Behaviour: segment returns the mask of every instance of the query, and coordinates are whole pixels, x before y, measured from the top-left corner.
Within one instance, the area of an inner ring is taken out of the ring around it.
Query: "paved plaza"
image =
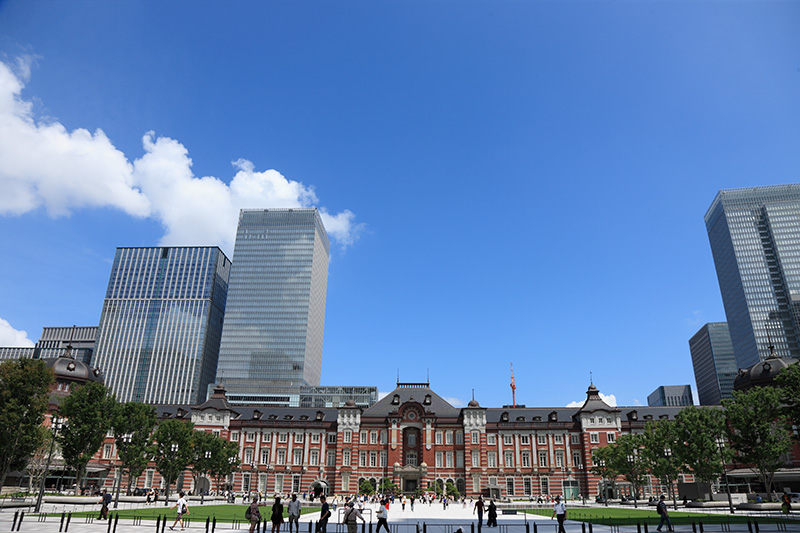
[[[477,529],[477,519],[469,505],[463,508],[461,504],[450,505],[445,511],[441,504],[421,505],[417,503],[413,512],[408,504],[404,512],[399,504],[393,504],[390,509],[389,522],[393,533],[416,533],[418,524],[420,533],[425,525],[426,533],[454,533],[460,526],[466,533],[470,533],[473,526]],[[503,533],[557,533],[557,522],[546,517],[521,514],[498,514],[498,528],[483,528],[485,533],[492,530]],[[37,515],[28,515],[27,510],[19,531],[24,532],[58,533],[60,528],[60,517],[48,517],[46,521],[39,523]],[[83,517],[72,519],[68,531],[80,533],[104,533],[115,529],[105,521],[94,520],[90,523]],[[130,519],[120,519],[116,527],[116,533],[153,533],[156,529],[155,521],[143,520],[135,526]],[[767,523],[768,516],[755,517],[760,521],[759,533],[774,531],[800,532],[800,521],[780,529],[774,524]],[[45,504],[44,511],[54,513],[98,510],[99,506],[86,506]],[[0,533],[11,532],[15,513],[24,509],[7,508],[0,510]],[[592,525],[592,533],[638,533],[636,525],[613,528],[608,526]],[[733,524],[724,529],[719,525],[704,525],[704,532],[730,531],[736,533],[750,533],[747,524]],[[248,531],[248,525],[243,523],[235,524],[219,522],[215,532]],[[364,533],[374,532],[375,524],[374,511],[377,505],[367,505],[364,514],[367,524]],[[580,522],[567,521],[565,530],[569,533],[588,533],[589,528]],[[317,520],[318,512],[301,515],[301,533],[309,532],[309,522]],[[333,522],[339,517],[340,505],[328,526],[327,533],[344,533],[347,529]],[[186,531],[200,533],[206,530],[205,520],[188,524]],[[120,503],[120,509],[143,508],[153,509],[151,505]],[[676,533],[694,533],[691,525],[675,527]],[[169,519],[167,526],[171,525],[175,516],[173,511],[167,511]],[[287,523],[281,527],[281,533],[288,533]],[[373,521],[371,531],[369,525],[371,516]],[[697,514],[700,520],[703,514]],[[265,531],[272,531],[270,526]]]

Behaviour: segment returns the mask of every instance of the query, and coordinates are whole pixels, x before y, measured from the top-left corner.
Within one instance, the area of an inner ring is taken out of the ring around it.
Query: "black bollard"
[[[585,522],[583,522],[581,523],[582,533],[586,533],[586,526]]]
[[[156,525],[156,533],[159,533],[160,524],[161,520],[161,515],[159,515],[157,516]]]
[[[312,533],[313,529],[312,528],[313,524],[313,520],[310,520],[308,524],[308,533]]]
[[[422,532],[425,533],[427,533],[427,527],[425,522],[423,522]]]
[[[19,513],[19,511],[15,511],[13,520],[12,525],[11,531],[15,531]]]
[[[17,531],[19,531],[21,527],[22,522],[25,514],[23,510],[22,512],[21,510],[19,518],[19,522],[17,524]]]
[[[526,524],[525,522],[526,533],[530,533],[530,524],[526,522]]]
[[[71,516],[72,512],[70,512],[67,517],[67,520],[64,532],[66,533],[68,530],[71,519]]]
[[[753,529],[752,524],[750,519],[748,517],[747,524],[749,533],[753,533]]]
[[[700,533],[703,533],[704,531],[704,529],[702,521],[699,521],[699,527]]]
[[[755,520],[752,522],[754,523],[755,533],[759,533],[759,526],[757,521]]]
[[[471,533],[475,533],[475,525],[473,521],[470,525],[471,527]]]
[[[648,526],[646,522],[644,524],[644,533],[648,533]]]
[[[589,533],[593,533],[593,527],[591,521],[589,524]]]
[[[692,529],[693,533],[697,533],[696,523],[693,520],[692,522]]]
[[[534,522],[534,533],[538,533],[538,527],[536,522]]]
[[[117,512],[115,516],[114,523],[113,532],[116,533],[117,526],[119,519],[119,513]]]
[[[637,521],[637,533],[642,533],[641,527],[641,523]]]
[[[361,533],[365,533],[366,528],[366,524],[365,520],[362,524]],[[371,527],[371,522],[370,524],[370,529]]]
[[[107,533],[109,533],[111,532],[112,524],[112,518],[109,516],[107,516],[106,519],[108,523],[107,526]]]
[[[216,526],[216,518],[217,517],[213,516],[212,523],[212,533],[214,533]]]
[[[60,523],[59,532],[60,533],[62,532],[66,515],[66,512],[62,512]]]

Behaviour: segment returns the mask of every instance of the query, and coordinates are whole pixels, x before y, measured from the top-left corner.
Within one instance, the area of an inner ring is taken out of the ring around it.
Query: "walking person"
[[[551,520],[555,517],[558,521],[558,533],[566,533],[564,526],[564,522],[566,517],[566,506],[561,500],[561,496],[556,496],[552,515]]]
[[[347,509],[344,514],[342,522],[347,526],[348,533],[357,533],[357,521],[359,518],[362,522],[366,522],[363,517],[358,510],[354,507],[354,503],[350,501],[346,503]]]
[[[326,500],[326,495],[320,495],[321,508],[320,512],[320,516],[316,526],[316,533],[326,533],[326,529],[328,520],[331,515],[329,505]]]
[[[259,507],[265,505],[265,503],[259,504],[259,499],[255,496],[248,508],[245,512],[245,519],[249,520],[250,524],[249,533],[257,532],[258,528],[261,518]]]
[[[487,527],[497,527],[497,509],[495,504],[493,500],[491,500],[488,506]]]
[[[289,533],[293,532],[292,531],[292,524],[295,523],[295,529],[296,533],[299,533],[299,519],[301,512],[301,502],[297,498],[297,494],[292,494],[292,498],[288,505],[288,513]]]
[[[177,509],[177,517],[174,523],[169,529],[174,530],[175,525],[180,522],[181,531],[185,530],[182,518],[184,514],[188,514],[188,509],[186,500],[184,499],[185,493],[181,491],[179,494],[179,497],[175,505],[169,509]]]
[[[378,520],[377,524],[376,533],[380,533],[382,525],[386,529],[386,533],[390,533],[388,526],[388,506],[386,500],[381,500],[380,504],[376,513],[376,516]]]
[[[100,512],[99,519],[104,520],[108,518],[109,506],[111,502],[111,496],[106,489],[103,489],[101,499],[98,503],[102,504]]]
[[[280,502],[280,497],[276,497],[274,503],[272,507],[272,512],[270,520],[272,524],[272,533],[280,533],[280,527],[283,522],[283,506]]]
[[[660,517],[660,522],[657,528],[657,531],[661,531],[664,524],[666,523],[669,531],[673,531],[673,527],[669,518],[667,506],[665,502],[665,496],[661,495],[659,502],[657,504],[656,510]]]
[[[473,515],[477,512],[478,518],[478,526],[480,527],[482,524],[483,515],[484,511],[484,502],[481,495],[479,497],[473,508]]]

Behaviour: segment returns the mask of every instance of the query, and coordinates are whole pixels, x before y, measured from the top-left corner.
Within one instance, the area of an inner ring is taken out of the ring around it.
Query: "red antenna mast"
[[[511,381],[510,386],[512,390],[512,406],[516,408],[515,395],[515,389],[516,389],[514,376],[513,371],[513,362],[509,364],[511,364]]]

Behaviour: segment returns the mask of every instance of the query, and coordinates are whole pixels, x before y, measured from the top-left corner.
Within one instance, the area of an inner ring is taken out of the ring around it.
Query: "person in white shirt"
[[[551,519],[552,520],[554,516],[558,521],[558,533],[566,533],[564,527],[564,523],[566,516],[566,506],[561,500],[560,496],[556,496],[555,501],[553,512],[553,516],[552,514]]]
[[[174,523],[169,529],[173,531],[175,525],[180,522],[182,532],[184,529],[184,525],[182,520],[182,516],[189,513],[186,500],[184,499],[185,495],[184,491],[179,493],[179,498],[174,506],[169,509],[177,509],[177,517]]]
[[[297,498],[297,494],[292,494],[291,499],[288,504],[288,515],[289,533],[293,532],[292,531],[292,524],[294,523],[296,532],[299,533],[299,519],[301,512],[301,502]]]

